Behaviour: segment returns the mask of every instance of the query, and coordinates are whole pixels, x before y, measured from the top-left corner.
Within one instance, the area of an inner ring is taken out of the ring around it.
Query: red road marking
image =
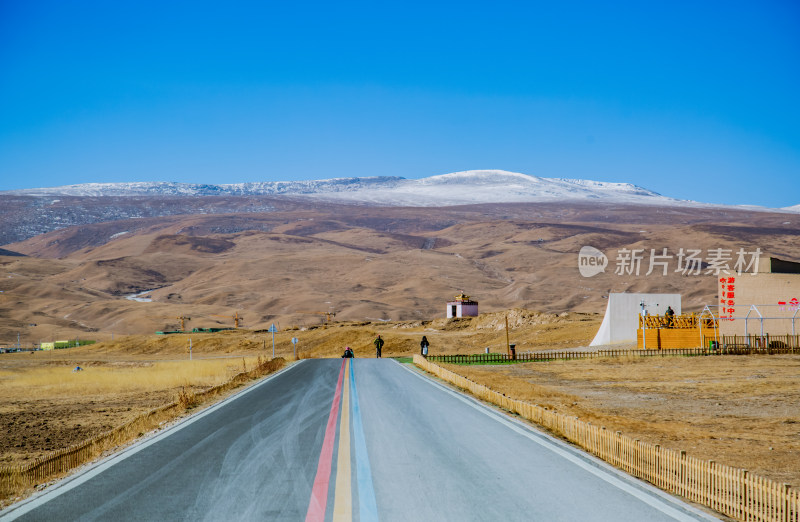
[[[328,421],[310,501],[306,517],[306,522],[324,521],[325,517],[332,462],[336,427],[341,397],[345,361],[343,360],[333,401]]]

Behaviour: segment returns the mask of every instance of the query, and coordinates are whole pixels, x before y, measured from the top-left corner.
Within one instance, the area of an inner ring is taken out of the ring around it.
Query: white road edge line
[[[682,521],[695,521],[699,518],[714,521],[722,520],[682,502],[659,489],[619,470],[588,453],[572,447],[548,434],[536,430],[522,422],[497,412],[474,398],[458,392],[449,387],[435,381],[419,371],[413,370],[398,362],[404,369],[424,381],[442,390],[487,416],[505,425],[514,431],[558,455],[669,516]],[[667,504],[680,504],[681,509],[691,512],[695,518]]]
[[[233,401],[256,389],[276,377],[291,370],[306,361],[300,360],[270,375],[261,381],[240,391],[216,404],[180,421],[161,432],[138,442],[91,465],[85,470],[63,479],[54,485],[22,501],[11,506],[0,512],[0,521],[9,521],[17,518],[82,484],[113,466],[153,444],[175,433]]]

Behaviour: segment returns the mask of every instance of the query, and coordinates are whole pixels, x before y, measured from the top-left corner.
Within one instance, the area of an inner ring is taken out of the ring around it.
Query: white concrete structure
[[[663,315],[670,306],[676,315],[681,315],[681,294],[614,293],[608,295],[607,309],[601,326],[590,346],[594,346],[619,343],[637,342],[638,317],[642,312],[642,303],[644,303],[644,311],[650,315]]]
[[[478,302],[471,300],[469,296],[466,295],[462,292],[461,294],[455,297],[455,301],[451,301],[447,303],[446,317],[449,318],[472,317],[476,317],[479,315],[478,308]]]

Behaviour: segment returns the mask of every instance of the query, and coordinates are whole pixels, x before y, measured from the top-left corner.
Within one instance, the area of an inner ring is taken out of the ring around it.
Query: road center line
[[[325,518],[329,485],[330,481],[336,426],[336,421],[338,417],[344,371],[345,361],[342,361],[335,393],[330,412],[313,487],[305,522],[323,522]]]
[[[377,507],[371,470],[365,439],[354,371],[354,364],[351,364],[350,369],[353,409],[353,430],[354,448],[356,456],[356,471],[359,500],[359,513],[361,522],[378,522]]]
[[[345,359],[344,382],[342,398],[342,409],[339,432],[339,440],[333,518],[334,522],[352,522],[352,494],[351,461],[350,420],[349,410],[350,406],[350,380],[348,371],[352,366],[351,359]]]

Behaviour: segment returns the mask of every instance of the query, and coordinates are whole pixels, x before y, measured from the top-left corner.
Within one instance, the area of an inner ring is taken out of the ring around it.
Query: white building
[[[462,291],[461,295],[455,296],[455,300],[447,303],[446,318],[475,317],[479,315],[478,308],[478,302],[471,300],[469,296],[465,295]]]
[[[643,312],[649,315],[664,315],[668,307],[672,308],[675,315],[681,315],[681,294],[615,293],[611,293],[608,297],[607,309],[601,326],[590,346],[594,346],[618,343],[636,342],[639,316]]]

